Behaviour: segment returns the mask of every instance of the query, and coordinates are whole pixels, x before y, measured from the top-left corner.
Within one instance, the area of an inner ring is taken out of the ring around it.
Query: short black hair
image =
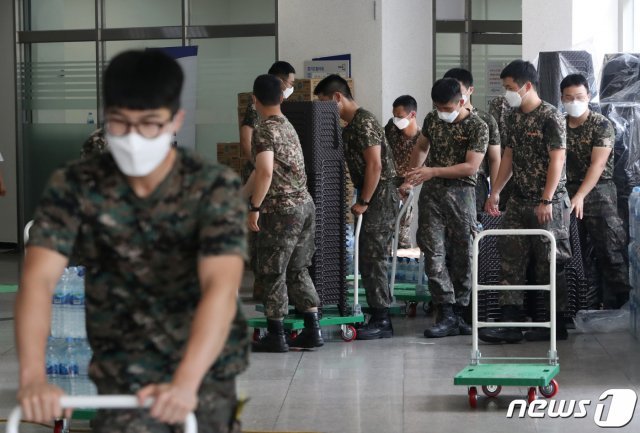
[[[536,91],[538,88],[539,78],[537,70],[532,63],[518,59],[511,62],[501,71],[500,78],[503,79],[509,77],[513,79],[520,87],[524,86],[527,82],[531,82]]]
[[[104,104],[105,108],[124,108],[136,110],[167,108],[171,110],[173,116],[180,108],[180,97],[184,79],[184,75],[181,67],[175,60],[160,50],[151,49],[142,51],[138,50],[131,50],[120,53],[111,60],[104,73],[103,88]]]
[[[431,98],[434,103],[444,104],[455,101],[459,101],[462,97],[460,83],[455,78],[444,78],[436,81],[433,86],[431,92]]]
[[[564,77],[560,84],[561,94],[565,88],[573,86],[580,86],[580,85],[584,86],[588,94],[590,91],[589,84],[586,78],[581,74],[577,73],[575,74],[571,74]]]
[[[403,95],[395,99],[393,103],[393,108],[402,107],[408,112],[417,111],[417,101],[412,96],[408,95]]]
[[[316,86],[314,90],[314,95],[321,95],[331,97],[337,92],[341,93],[345,97],[350,100],[353,100],[353,97],[347,81],[342,77],[336,74],[333,74],[326,77],[319,82]]]
[[[282,83],[280,79],[273,75],[265,74],[257,77],[254,82],[253,89],[253,94],[260,103],[265,106],[272,106],[281,104],[282,91],[281,87]]]
[[[451,78],[455,79],[463,84],[466,88],[473,87],[473,76],[470,71],[463,68],[451,68],[444,74],[443,78]]]
[[[296,72],[292,65],[285,61],[275,61],[268,71],[268,74],[276,76],[280,78],[287,78],[289,74],[295,74]]]

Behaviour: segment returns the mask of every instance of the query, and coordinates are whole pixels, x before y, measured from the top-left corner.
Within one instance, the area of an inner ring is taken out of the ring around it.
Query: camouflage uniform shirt
[[[271,116],[262,121],[254,131],[252,139],[252,150],[254,163],[258,154],[265,151],[273,151],[274,157],[273,173],[271,184],[266,196],[261,205],[261,212],[268,213],[285,213],[312,200],[307,188],[307,179],[305,169],[304,158],[298,135],[291,123],[283,116]]]
[[[147,198],[136,196],[109,153],[74,163],[54,173],[43,195],[35,215],[29,245],[53,250],[85,266],[87,335],[94,354],[90,367],[90,375],[101,392],[133,392],[144,384],[170,381],[183,355],[194,315],[201,296],[197,267],[199,257],[225,255],[246,256],[246,202],[241,198],[239,178],[229,169],[207,161],[184,149],[177,149],[176,160],[169,174]],[[202,383],[231,379],[246,368],[249,339],[245,321],[239,306],[222,353],[205,377]]]
[[[509,106],[504,96],[499,96],[494,98],[489,102],[489,106],[488,111],[490,115],[494,118],[497,123],[500,136],[500,142],[503,149],[505,147],[508,139],[507,136],[507,118],[509,114],[513,109],[513,108]]]
[[[538,203],[542,197],[546,182],[550,160],[549,151],[566,148],[566,129],[565,120],[561,113],[553,106],[543,101],[540,106],[528,113],[523,113],[520,109],[514,110],[510,113],[506,123],[509,125],[507,146],[513,149],[513,159],[512,163],[513,173],[514,195],[533,203]],[[559,200],[566,192],[565,186],[566,182],[565,167],[563,164],[561,177],[553,197],[554,201]]]
[[[489,129],[486,123],[477,115],[472,112],[468,117],[457,123],[448,123],[439,119],[436,110],[432,110],[425,118],[422,130],[422,134],[431,141],[428,155],[427,166],[432,167],[448,167],[466,162],[466,152],[471,151],[481,153],[486,153],[489,139]],[[473,175],[458,179],[471,185],[476,185],[477,175]]]
[[[500,132],[496,121],[494,117],[490,114],[482,110],[480,110],[474,107],[471,111],[475,114],[486,123],[489,129],[489,137],[488,146],[500,146],[501,142]],[[478,173],[490,178],[490,169],[488,157],[486,156],[480,166],[479,165]]]
[[[245,115],[242,121],[241,126],[248,126],[256,130],[260,122],[260,118],[254,104],[250,102],[247,106],[246,110]]]
[[[81,159],[86,159],[96,155],[99,155],[108,151],[108,145],[106,141],[104,130],[100,128],[94,131],[87,139],[83,144],[81,150]]]
[[[392,152],[387,143],[383,129],[373,114],[362,108],[358,108],[351,122],[343,129],[342,136],[345,153],[345,157],[353,183],[356,188],[362,188],[364,182],[366,165],[364,157],[364,152],[367,148],[378,145],[381,146],[381,158],[382,168],[380,182],[389,181],[393,180],[396,176],[396,172],[394,164]]]
[[[413,137],[407,138],[400,129],[395,126],[391,118],[385,127],[385,135],[388,143],[392,151],[395,164],[395,168],[398,176],[404,177],[406,174],[412,167],[410,167],[411,154],[420,135],[420,128]]]
[[[612,147],[615,139],[614,129],[608,119],[601,114],[591,111],[584,123],[576,128],[570,128],[567,121],[567,151],[566,174],[568,183],[580,183],[583,181],[587,171],[591,164],[592,151],[593,147]],[[611,151],[600,180],[611,180],[613,176],[614,157]]]

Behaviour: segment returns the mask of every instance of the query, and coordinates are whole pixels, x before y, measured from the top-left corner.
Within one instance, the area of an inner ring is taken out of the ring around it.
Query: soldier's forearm
[[[564,152],[561,159],[559,156],[551,158],[549,165],[545,187],[542,195],[541,199],[551,200],[557,189],[560,179],[562,175],[562,171],[564,164]]]
[[[378,185],[381,175],[382,168],[381,165],[374,165],[370,164],[366,166],[365,172],[365,176],[363,186],[359,196],[366,201],[370,201]]]

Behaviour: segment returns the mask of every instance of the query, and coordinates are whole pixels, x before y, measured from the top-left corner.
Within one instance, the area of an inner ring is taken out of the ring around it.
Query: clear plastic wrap
[[[589,84],[589,89],[592,96],[592,101],[597,101],[598,93],[598,89],[594,71],[592,55],[586,51],[558,51],[554,52],[540,52],[537,58],[537,69],[539,76],[540,85],[539,94],[542,99],[562,110],[560,84],[563,78],[570,74],[579,73],[585,76]],[[597,111],[597,103],[592,105]]]
[[[630,330],[630,306],[628,302],[624,306],[617,310],[584,310],[578,311],[574,320],[576,331],[582,333],[601,333],[622,332]]]
[[[640,185],[640,54],[622,53],[606,55],[601,73],[600,94],[600,101],[602,112],[613,123],[616,134],[614,150],[615,159],[614,178],[618,191],[618,198],[624,202],[621,207],[625,207],[629,195],[634,186]]]

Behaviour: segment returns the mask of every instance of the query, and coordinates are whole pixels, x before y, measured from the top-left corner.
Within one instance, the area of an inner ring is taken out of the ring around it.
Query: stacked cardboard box
[[[217,157],[218,163],[225,165],[233,169],[236,173],[240,174],[247,160],[244,156],[241,150],[240,143],[217,143]]]
[[[238,124],[241,124],[245,116],[248,107],[252,102],[252,92],[244,92],[238,94],[238,104],[237,108],[238,116]]]

